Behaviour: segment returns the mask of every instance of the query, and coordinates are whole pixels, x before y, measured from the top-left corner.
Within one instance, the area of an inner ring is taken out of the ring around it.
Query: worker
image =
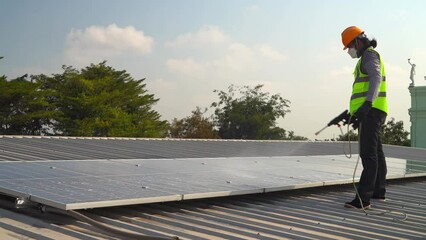
[[[386,89],[386,76],[383,61],[379,53],[375,49],[378,42],[374,39],[370,40],[366,35],[362,29],[356,26],[350,26],[343,31],[341,35],[344,48],[353,59],[359,58],[354,71],[355,82],[353,83],[349,114],[356,129],[358,128],[360,150],[359,151],[362,162],[363,169],[357,190],[359,194],[350,202],[346,202],[344,206],[349,208],[366,209],[371,208],[370,199],[385,200],[385,183],[387,170],[385,156],[380,138],[381,132],[381,128],[385,122],[388,110],[387,108]]]

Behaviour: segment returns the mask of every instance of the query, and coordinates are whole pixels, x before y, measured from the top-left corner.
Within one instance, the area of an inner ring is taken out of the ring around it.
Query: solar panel
[[[24,197],[36,202],[66,210],[92,208],[179,200],[258,193],[290,189],[352,182],[352,176],[356,158],[348,159],[342,155],[317,155],[313,156],[240,157],[202,158],[156,159],[133,159],[56,161],[0,162],[0,191],[7,194],[18,197]],[[419,166],[425,166],[420,163],[398,158],[388,158],[388,178],[401,178],[413,176],[426,175],[426,171],[419,170]],[[356,177],[360,175],[361,167],[359,167]]]

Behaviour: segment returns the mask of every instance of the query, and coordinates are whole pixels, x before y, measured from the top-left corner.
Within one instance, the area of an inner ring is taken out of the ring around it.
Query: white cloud
[[[256,64],[255,52],[247,46],[241,43],[234,43],[228,46],[226,55],[221,59],[214,61],[214,65],[224,70],[230,70],[240,72],[245,72],[253,70],[259,68]]]
[[[196,46],[208,44],[214,44],[223,43],[228,41],[228,37],[216,26],[205,25],[201,29],[194,33],[191,32],[183,34],[177,37],[174,41],[168,42],[166,44],[167,47],[190,46]]]
[[[191,57],[179,59],[170,59],[166,61],[166,65],[171,71],[175,72],[194,77],[194,76],[206,79],[213,76],[218,77],[218,75],[224,76],[225,75],[240,74],[245,75],[246,73],[255,71],[259,69],[259,64],[261,64],[256,56],[256,52],[246,45],[239,43],[232,43],[224,50],[225,54],[217,58],[211,58],[202,60],[200,59],[197,60]]]
[[[190,75],[198,74],[204,70],[204,68],[202,64],[198,63],[191,58],[187,58],[185,59],[171,59],[167,60],[166,65],[167,67],[173,71],[178,72],[185,74]]]
[[[169,47],[176,47],[179,57],[171,58],[166,61],[166,67],[174,72],[190,76],[195,76],[204,79],[215,77],[220,79],[224,78],[237,77],[243,79],[248,79],[245,75],[254,73],[262,70],[267,71],[265,67],[271,67],[271,61],[282,61],[286,59],[286,56],[269,45],[265,44],[261,45],[249,46],[243,43],[234,41],[229,37],[217,26],[213,26],[205,25],[197,31],[180,35],[173,41],[166,44]],[[186,47],[193,47],[197,45],[197,51],[190,50]],[[213,47],[211,43],[217,43]]]
[[[269,58],[272,60],[281,61],[286,59],[286,56],[278,51],[273,49],[272,48],[271,46],[267,45],[263,45],[259,47],[259,50],[262,56]]]
[[[77,29],[72,29],[68,34],[66,38],[65,59],[73,64],[86,64],[95,61],[109,60],[109,58],[131,53],[132,54],[143,55],[151,52],[154,44],[154,40],[152,37],[145,35],[143,31],[139,31],[132,26],[129,26],[121,28],[115,24],[112,24],[105,27],[101,26],[91,26],[83,30]]]

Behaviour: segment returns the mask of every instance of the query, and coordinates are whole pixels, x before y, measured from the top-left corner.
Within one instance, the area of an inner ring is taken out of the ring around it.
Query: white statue
[[[416,65],[411,63],[409,58],[408,61],[408,62],[411,66],[410,78],[411,82],[410,87],[414,87],[414,81],[415,69]]]

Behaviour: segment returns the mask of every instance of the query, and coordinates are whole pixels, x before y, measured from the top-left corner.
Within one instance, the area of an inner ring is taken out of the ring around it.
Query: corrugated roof
[[[297,156],[320,155],[334,155],[346,153],[358,153],[358,147],[356,142],[352,142],[350,148],[348,142],[331,142],[252,140],[229,140],[165,139],[121,138],[68,137],[30,136],[16,136],[0,135],[0,161],[62,160],[107,159],[138,159],[161,158],[180,158],[247,157],[270,156]],[[415,160],[424,160],[426,149],[418,148],[384,145],[385,152],[388,157]]]
[[[245,157],[268,156],[296,156],[319,155],[330,155],[343,154],[343,150],[349,154],[351,149],[353,154],[358,152],[357,142],[352,142],[350,148],[348,143],[340,142],[283,141],[247,140],[207,140],[185,139],[153,139],[131,138],[104,138],[70,137],[26,136],[16,136],[0,135],[0,161],[62,160],[107,159],[138,159],[161,158],[189,158],[212,157]],[[404,159],[417,160],[424,160],[426,149],[384,145],[387,156]]]
[[[352,182],[353,165],[354,160],[348,160],[342,153],[342,147],[340,155],[322,155],[335,153],[338,146],[345,146],[341,143],[271,141],[166,140],[150,139],[119,139],[27,137],[4,137],[3,155],[14,157],[15,161],[0,161],[0,192],[30,199],[35,202],[66,210],[113,206],[212,197],[248,194],[344,183]],[[404,159],[388,158],[388,178],[399,178],[426,175],[426,171],[415,168],[420,164],[414,164]],[[71,149],[75,149],[74,159],[70,154]],[[40,160],[30,159],[35,155],[39,156]],[[176,155],[187,158],[171,158]],[[89,152],[97,155],[83,155]],[[90,158],[82,161],[79,157]],[[96,159],[101,156],[109,159]],[[161,156],[155,159],[151,156]],[[213,152],[215,157],[210,157]]]
[[[335,155],[343,153],[343,143],[327,142],[287,141],[222,140],[148,139],[126,138],[89,138],[67,137],[45,137],[23,136],[0,136],[0,160],[7,161],[11,161],[54,160],[71,160],[110,159],[126,159],[191,158],[238,157],[277,156]],[[354,154],[357,150],[357,144],[352,144]]]
[[[184,239],[364,239],[426,239],[426,177],[407,180],[394,180],[389,184],[387,197],[391,200],[373,204],[373,209],[402,211],[409,215],[404,223],[392,220],[402,216],[393,213],[382,215],[367,216],[362,211],[343,208],[343,202],[351,200],[354,196],[353,186],[338,186],[306,189],[232,197],[195,200],[83,210],[79,211],[96,220],[105,222],[109,226],[113,226],[132,232],[158,236],[178,236]],[[344,143],[330,142],[247,141],[146,139],[131,139],[81,138],[0,136],[0,161],[32,161],[68,160],[123,159],[190,158],[248,157],[281,156],[302,156],[342,154]],[[30,238],[35,239],[125,239],[99,230],[84,222],[78,221],[68,216],[35,212],[30,209],[17,209],[5,207],[8,203],[13,203],[13,198],[4,196],[0,199],[4,206],[0,209],[0,239]],[[422,172],[426,171],[424,158],[426,150],[392,146],[385,146],[386,156],[408,160],[412,168]],[[352,143],[352,153],[357,152],[356,143]],[[346,152],[350,151],[346,144]]]
[[[183,239],[343,239],[426,239],[426,177],[407,180],[394,180],[388,184],[388,202],[373,202],[373,209],[401,211],[408,215],[408,219],[403,222],[393,221],[394,217],[401,219],[401,215],[393,214],[366,216],[361,210],[345,209],[343,203],[353,198],[354,190],[350,185],[295,190],[290,191],[223,198],[218,198],[118,207],[93,209],[81,212],[94,219],[125,230],[153,236],[177,236]],[[4,209],[0,210],[0,236],[4,239],[28,238],[37,239],[120,239],[120,236],[114,236],[67,216],[50,213],[41,213],[25,209]],[[11,200],[3,198],[3,202]]]

